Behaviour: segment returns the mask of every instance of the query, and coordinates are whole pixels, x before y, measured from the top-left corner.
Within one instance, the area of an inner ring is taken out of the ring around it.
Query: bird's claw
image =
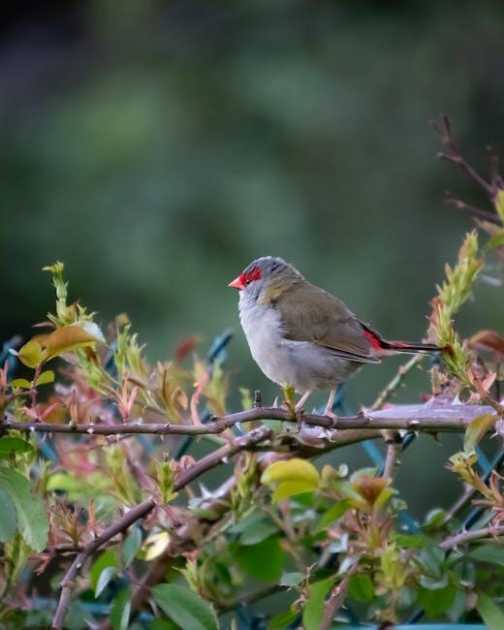
[[[331,410],[333,409],[327,409],[327,407],[324,411],[324,416],[328,417],[333,421],[331,422],[336,423],[338,419],[338,416]]]

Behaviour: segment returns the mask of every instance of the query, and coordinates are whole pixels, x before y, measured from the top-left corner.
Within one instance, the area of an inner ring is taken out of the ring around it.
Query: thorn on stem
[[[253,405],[255,409],[256,408],[262,407],[262,395],[261,390],[255,390],[254,395],[254,401]]]

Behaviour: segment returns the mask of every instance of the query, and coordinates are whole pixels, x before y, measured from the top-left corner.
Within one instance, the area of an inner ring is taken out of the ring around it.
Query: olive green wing
[[[276,303],[275,307],[280,313],[285,337],[290,340],[311,342],[331,350],[344,358],[358,362],[369,363],[381,361],[374,353],[369,339],[365,334],[363,326],[356,317],[346,306],[342,301],[325,291],[309,283],[299,283],[289,288]]]

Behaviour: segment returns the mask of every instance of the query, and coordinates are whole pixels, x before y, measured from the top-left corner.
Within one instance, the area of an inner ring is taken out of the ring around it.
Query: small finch
[[[382,358],[400,353],[440,352],[445,349],[431,344],[388,341],[353,314],[342,301],[323,289],[308,282],[300,272],[281,258],[267,256],[254,260],[228,286],[239,290],[239,316],[252,356],[263,372],[269,379],[283,387],[292,386],[301,396],[296,408],[300,410],[313,390],[331,390],[325,411],[326,415],[333,415],[331,411],[337,386],[345,381],[362,366],[369,363],[380,363]]]

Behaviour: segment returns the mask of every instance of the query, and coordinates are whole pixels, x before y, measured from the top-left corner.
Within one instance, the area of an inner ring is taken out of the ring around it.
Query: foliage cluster
[[[81,629],[90,625],[123,630],[186,628],[207,630],[256,622],[254,602],[281,592],[262,625],[278,630],[302,623],[307,630],[327,629],[340,622],[371,619],[392,623],[422,614],[430,620],[472,620],[481,617],[492,630],[504,627],[500,603],[504,598],[504,487],[498,471],[480,472],[478,443],[491,431],[502,438],[504,416],[498,388],[504,341],[495,331],[481,331],[465,341],[455,332],[453,319],[470,295],[489,258],[502,261],[504,246],[504,186],[497,175],[488,186],[495,212],[478,226],[491,237],[480,247],[476,231],[467,234],[454,267],[449,267],[433,301],[428,336],[447,348],[441,363],[432,367],[432,404],[460,400],[487,409],[466,428],[464,450],[452,456],[448,466],[466,487],[462,502],[453,511],[432,510],[420,524],[407,519],[405,503],[394,487],[394,472],[365,467],[351,472],[345,464],[318,466],[310,459],[345,445],[345,430],[332,431],[322,422],[306,431],[301,416],[296,424],[273,409],[261,412],[260,400],[242,389],[244,414],[228,414],[229,377],[224,368],[228,335],[218,338],[205,359],[198,357],[194,338],[181,343],[173,359],[150,365],[126,315],[120,315],[102,331],[95,315],[80,304],[70,302],[61,262],[48,267],[56,292],[56,306],[29,341],[17,349],[7,347],[0,372],[0,498],[3,508],[0,514],[0,623],[4,628],[47,626]],[[227,470],[224,482],[193,483],[221,464]],[[356,420],[351,441],[368,440],[370,428]],[[458,517],[473,501],[477,511],[470,524]],[[452,151],[447,158],[460,163],[461,157]],[[419,420],[413,433],[423,431]],[[404,449],[408,435],[400,435]],[[63,586],[58,604],[59,581]]]

